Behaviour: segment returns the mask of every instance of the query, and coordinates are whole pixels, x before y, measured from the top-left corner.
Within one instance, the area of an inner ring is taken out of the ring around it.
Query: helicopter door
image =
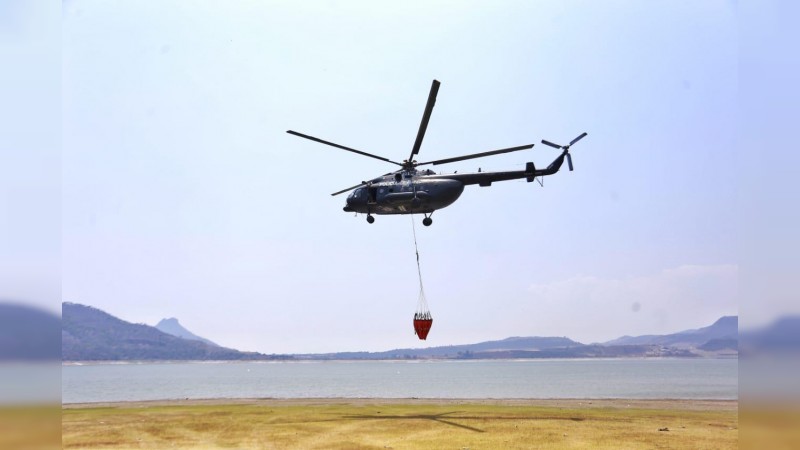
[[[375,187],[368,187],[367,191],[368,195],[367,203],[370,204],[375,204],[376,202],[377,188]]]

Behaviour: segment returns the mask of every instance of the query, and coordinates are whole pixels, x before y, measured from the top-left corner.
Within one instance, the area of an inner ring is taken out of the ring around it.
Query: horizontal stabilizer
[[[529,174],[526,178],[527,182],[531,182],[535,180],[536,176],[535,174],[536,172],[535,166],[533,162],[528,162],[527,164],[526,162],[525,174]]]

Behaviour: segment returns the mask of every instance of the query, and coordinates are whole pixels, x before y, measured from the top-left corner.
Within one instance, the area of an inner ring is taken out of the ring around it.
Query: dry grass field
[[[732,401],[522,400],[365,400],[246,400],[163,402],[98,405],[68,405],[62,409],[62,442],[65,449],[428,449],[603,449],[725,449],[738,447],[738,402]]]
[[[53,405],[19,406],[0,405],[0,449],[7,450],[23,450],[34,449],[38,450],[49,449],[61,449],[61,410],[58,404]]]

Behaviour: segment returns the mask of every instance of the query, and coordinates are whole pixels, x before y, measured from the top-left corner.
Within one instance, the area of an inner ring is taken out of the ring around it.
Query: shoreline
[[[468,405],[536,406],[572,409],[595,408],[677,410],[694,411],[738,411],[739,400],[692,399],[629,399],[621,398],[599,399],[588,398],[584,399],[557,399],[553,398],[533,399],[518,398],[480,399],[463,398],[459,399],[449,398],[240,398],[223,398],[219,399],[185,399],[80,403],[68,403],[60,405],[62,409],[125,408],[134,408],[192,406],[312,406],[347,405],[359,406],[366,405]]]
[[[622,360],[739,360],[738,354],[710,356],[642,356],[620,357],[571,357],[533,358],[471,358],[467,359],[449,358],[413,358],[409,359],[401,358],[372,359],[346,358],[337,359],[315,358],[228,360],[93,360],[61,361],[61,366],[121,365],[162,364],[214,364],[237,363],[301,363],[334,362],[354,363],[365,362],[404,362],[411,363],[434,362],[492,362],[559,361],[592,361],[597,360],[601,361]]]

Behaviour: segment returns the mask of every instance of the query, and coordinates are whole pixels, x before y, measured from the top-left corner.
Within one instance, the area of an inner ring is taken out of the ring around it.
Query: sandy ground
[[[676,399],[430,399],[408,398],[329,398],[295,399],[253,398],[251,399],[196,399],[123,402],[85,403],[63,404],[62,409],[121,407],[130,408],[158,406],[223,405],[264,405],[287,406],[358,405],[398,404],[413,405],[448,405],[471,404],[531,406],[541,406],[565,408],[619,408],[698,411],[738,411],[738,400],[698,400]]]

